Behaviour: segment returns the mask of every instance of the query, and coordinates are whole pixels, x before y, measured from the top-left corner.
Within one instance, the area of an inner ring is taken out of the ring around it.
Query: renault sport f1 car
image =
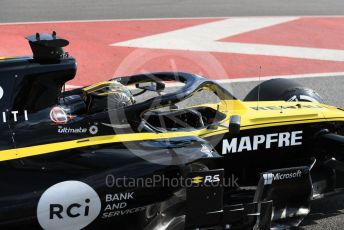
[[[1,58],[0,63],[0,129],[0,229],[17,229],[24,226],[28,229],[212,229],[282,229],[297,226],[310,211],[310,205],[313,200],[340,193],[344,186],[343,180],[344,113],[342,109],[322,103],[322,99],[317,93],[290,80],[276,79],[264,82],[252,90],[243,101],[239,100],[228,91],[215,82],[194,74],[179,72],[162,72],[125,76],[68,91],[64,90],[65,83],[74,78],[77,69],[75,59],[62,49],[70,43],[54,34],[37,34],[27,37],[34,57]],[[210,93],[216,102],[208,103],[203,93]],[[171,82],[183,85],[172,92],[173,87],[165,87]]]

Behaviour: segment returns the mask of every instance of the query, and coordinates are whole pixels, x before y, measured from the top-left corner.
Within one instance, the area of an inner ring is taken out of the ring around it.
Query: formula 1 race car
[[[237,99],[228,91],[215,82],[194,74],[178,72],[161,72],[122,77],[88,86],[66,91],[63,86],[76,75],[76,61],[62,49],[70,43],[54,34],[37,34],[27,37],[33,52],[33,57],[0,58],[0,126],[0,229],[7,229],[68,229],[224,229],[282,229],[298,226],[309,212],[312,200],[339,193],[344,189],[343,176],[344,110],[322,103],[322,98],[315,92],[287,79],[276,79],[263,82],[251,91],[243,101]]]

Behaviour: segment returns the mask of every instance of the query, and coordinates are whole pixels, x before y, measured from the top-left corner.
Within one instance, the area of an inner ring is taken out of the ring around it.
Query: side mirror
[[[238,115],[234,115],[230,117],[229,125],[228,130],[229,128],[229,134],[231,135],[235,135],[240,133],[241,123],[241,117]]]
[[[162,82],[143,82],[145,83],[140,83],[136,84],[136,88],[144,90],[156,92],[160,92],[164,90],[165,88],[165,84]]]

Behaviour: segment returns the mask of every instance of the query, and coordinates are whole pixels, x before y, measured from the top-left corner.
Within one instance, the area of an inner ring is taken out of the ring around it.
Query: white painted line
[[[208,49],[202,45],[206,45],[220,39],[248,32],[291,21],[298,19],[298,17],[269,17],[267,18],[232,18],[189,27],[168,32],[127,41],[113,44],[111,46],[118,46],[141,47],[153,46],[155,48],[165,48],[169,44],[170,49],[180,49],[187,50],[188,46],[184,46],[183,41],[189,41],[196,42],[195,47],[189,48],[192,50],[199,48],[200,49]],[[201,43],[201,47],[197,46]]]
[[[260,77],[256,77],[236,78],[229,79],[213,80],[216,82],[222,84],[236,83],[249,82],[264,81],[272,79],[281,78],[293,79],[306,78],[318,78],[339,77],[344,77],[344,72],[330,72],[328,73],[321,73],[305,74],[285,75],[266,76]],[[166,82],[166,87],[179,87],[184,85],[183,83],[177,82]],[[84,86],[69,85],[65,85],[67,90],[84,87]],[[137,88],[133,85],[127,86],[131,89],[133,89]]]
[[[281,78],[291,79],[308,78],[318,78],[337,77],[344,77],[344,72],[331,72],[329,73],[320,73],[306,74],[286,75],[267,76],[261,77],[255,77],[241,78],[227,79],[215,80],[216,82],[221,83],[234,83],[247,82],[264,81],[272,79]]]
[[[65,85],[66,90],[69,90],[77,88],[81,88],[83,86],[69,85]]]
[[[157,20],[161,21],[166,20],[182,20],[203,19],[216,19],[237,18],[262,18],[271,17],[269,16],[237,16],[233,17],[227,16],[220,16],[216,17],[177,17],[155,18],[142,18],[112,19],[101,19],[79,20],[59,20],[43,21],[39,21],[17,22],[8,22],[0,23],[0,25],[17,25],[24,24],[22,25],[29,24],[37,24],[58,23],[86,23],[91,22],[89,23],[96,22],[111,22],[132,21],[153,21]],[[318,17],[327,18],[343,18],[344,16],[342,15],[299,15],[296,17],[309,18],[320,18]],[[279,16],[280,18],[287,17],[291,17],[289,16]]]
[[[279,78],[293,79],[308,78],[318,78],[339,77],[344,77],[344,72],[332,72],[330,73],[322,73],[306,74],[286,75],[267,76],[261,77],[257,77],[237,78],[229,79],[213,80],[216,82],[222,84],[238,83],[264,81]],[[165,85],[167,86],[165,87],[179,87],[185,85],[181,83],[169,83]]]
[[[259,44],[252,44],[236,43],[216,42],[217,44],[213,43],[208,51],[217,52],[236,53],[240,54],[259,55],[274,56],[278,57],[297,58],[317,60],[328,61],[344,61],[344,50],[327,49],[317,48],[313,48],[290,46],[271,45]],[[202,50],[198,49],[198,51],[206,51]],[[188,48],[192,50],[192,47]]]
[[[279,57],[296,58],[330,61],[344,61],[344,50],[327,49],[277,45],[259,44],[231,42],[221,42],[216,40],[255,30],[266,28],[275,25],[292,21],[298,19],[298,17],[259,17],[255,18],[232,18],[204,24],[159,34],[131,40],[123,42],[111,44],[111,46],[119,46],[158,49],[164,49],[190,51],[216,52],[255,55],[275,56]]]
[[[266,76],[262,77],[257,77],[237,78],[230,79],[212,80],[220,84],[240,83],[249,82],[265,81],[267,80],[279,78],[293,79],[310,78],[319,78],[340,77],[344,77],[344,72],[332,72],[328,73],[321,73],[305,74],[285,75]],[[184,84],[179,82],[166,82],[166,87],[179,87],[184,86]],[[132,86],[134,87],[130,87],[130,89],[134,89],[136,87]]]
[[[58,21],[60,20],[54,21],[41,21],[21,22],[12,22],[0,23],[0,25],[21,25],[32,24],[36,24],[61,23],[84,23],[103,22],[114,22],[133,21],[155,21],[174,20],[184,20],[211,19],[221,19],[230,18],[229,17],[222,17],[191,17],[171,18],[152,18],[124,19],[105,19],[85,20],[64,20]]]

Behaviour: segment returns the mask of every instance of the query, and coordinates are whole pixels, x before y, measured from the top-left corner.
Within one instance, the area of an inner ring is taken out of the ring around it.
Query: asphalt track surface
[[[16,0],[0,0],[0,22],[46,21],[57,20],[80,20],[103,19],[161,18],[200,17],[216,17],[239,16],[287,16],[291,15],[295,16],[304,15],[342,15],[344,8],[344,1],[340,0],[101,0],[97,1],[93,0],[58,0],[54,1],[48,0],[32,0],[28,1]]]
[[[278,0],[206,0],[118,0],[114,1],[108,0],[97,1],[91,0],[61,0],[57,1],[35,0],[26,1],[18,0],[0,0],[0,23],[11,22],[59,21],[70,20],[89,20],[114,19],[160,18],[201,17],[255,16],[324,15],[343,15],[344,11],[344,1],[340,0],[286,0],[282,1]],[[338,196],[324,200],[317,201],[313,204],[312,212],[304,221],[301,227],[303,229],[343,229],[344,223],[344,196]],[[319,92],[328,103],[344,107],[344,78],[340,76],[327,78],[312,78],[295,80]],[[259,82],[255,82],[233,83],[229,86],[239,98],[243,98],[251,88],[252,88]]]

